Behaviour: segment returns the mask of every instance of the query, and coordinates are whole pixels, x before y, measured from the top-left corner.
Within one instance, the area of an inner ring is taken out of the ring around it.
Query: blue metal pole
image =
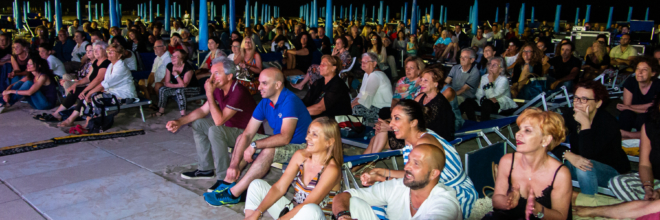
[[[88,10],[88,21],[92,21],[92,8],[91,1],[88,1],[88,6],[87,4]],[[79,20],[81,20],[80,18]]]
[[[23,11],[22,9],[23,15],[23,19],[27,19],[27,12],[26,7],[27,5],[25,1],[23,3]],[[59,30],[58,28],[57,30]]]
[[[103,20],[104,18],[104,13],[105,15],[103,8],[104,10],[104,3],[101,3],[101,8],[100,12],[101,10],[101,16]]]
[[[150,0],[149,3],[149,22],[152,23],[153,21],[153,15],[152,0]],[[194,17],[194,16],[195,15],[191,16]],[[194,2],[193,3],[194,5]],[[194,21],[194,18],[193,19]],[[194,22],[193,23],[194,25]]]
[[[164,6],[165,5],[164,17],[164,21],[165,31],[168,32],[170,31],[170,19],[171,13],[170,11],[171,7],[169,1],[171,0],[165,0]]]
[[[342,19],[343,19],[343,13],[344,15],[343,10],[343,6],[340,6],[340,13],[339,18]]]
[[[229,21],[230,33],[236,31],[236,27],[235,12],[235,0],[229,0],[229,4],[228,8],[229,12]]]
[[[246,0],[245,11],[245,26],[248,27],[250,26],[250,13],[249,0]]]
[[[377,16],[375,12],[375,6],[372,6],[372,22],[376,22],[376,16]]]
[[[407,17],[408,7],[408,2],[405,2],[404,5],[403,19],[402,20],[404,24],[404,26],[407,25],[407,19],[408,15]]]
[[[609,11],[608,20],[607,24],[606,29],[609,29],[611,25],[613,12],[613,7],[610,7]]]
[[[522,35],[524,33],[525,19],[525,3],[522,3],[522,5],[520,15],[521,19],[520,20],[519,30],[518,30],[520,35]]]
[[[178,17],[176,11],[177,7],[177,3],[175,2],[173,2],[172,11],[174,19],[175,18],[176,18]]]
[[[330,15],[332,11],[331,11],[333,6],[332,5],[332,0],[326,0],[326,5],[325,10],[326,15],[325,24],[325,28],[326,36],[331,40],[329,41],[334,42],[333,39],[333,17],[327,15]]]
[[[336,17],[336,6],[333,6],[333,13],[332,16],[334,20]]]
[[[499,7],[496,8],[496,13],[495,17],[494,22],[498,22],[499,12]]]
[[[199,43],[198,43],[200,51],[204,51],[208,50],[208,16],[207,1],[205,0],[200,0],[200,6],[199,27]]]
[[[349,9],[349,21],[352,21],[353,15],[353,9],[352,4],[350,4]]]
[[[647,7],[645,18],[646,21],[648,21],[649,13],[649,7]],[[29,5],[29,2],[28,3]]]
[[[62,27],[62,17],[61,4],[60,0],[55,0],[55,9],[56,17],[55,26],[56,30],[60,30]]]
[[[478,19],[478,2],[479,1],[475,0],[473,10],[473,18],[472,33],[474,35],[476,35],[477,31],[477,28],[479,24]]]
[[[137,4],[137,16],[141,16],[139,17],[143,16],[141,14],[142,11],[141,10],[141,4]]]
[[[16,29],[19,31],[20,31],[23,23],[23,18],[20,17],[22,16],[19,10],[19,4],[20,4],[18,0],[17,0],[14,2],[15,18]],[[60,1],[58,0],[56,0],[56,3]],[[61,25],[61,19],[59,24]]]
[[[509,7],[509,3],[506,3],[505,8],[505,13],[504,24],[508,23]]]
[[[49,22],[53,22],[54,15],[53,11],[54,5],[52,5],[50,3],[52,1],[49,1],[49,7],[48,6],[49,12],[49,19],[48,17]],[[17,7],[18,9],[18,5],[17,3]],[[19,15],[21,14],[17,15],[17,16],[21,16]],[[53,3],[54,4],[54,0]],[[18,11],[17,12],[18,14]]]
[[[80,1],[76,1],[76,9],[77,19],[80,21],[82,21],[81,13],[80,8]]]
[[[536,8],[532,7],[531,12],[531,17],[530,18],[531,22],[529,23],[534,23],[534,18],[535,10],[534,9]]]
[[[444,13],[443,17],[444,21],[443,23],[447,23],[447,19],[448,9],[446,6],[444,9]]]
[[[390,14],[389,6],[390,5],[386,6],[386,14],[385,23],[388,23],[389,22]]]
[[[590,13],[591,5],[587,5],[585,19],[584,18],[584,23],[590,22],[589,21]]]
[[[258,23],[258,1],[255,1],[254,8],[253,6],[254,11],[253,13],[254,17],[253,26],[254,24],[255,28]],[[263,8],[263,3],[262,6]],[[263,15],[262,18],[263,20]],[[263,10],[262,11],[263,13]]]
[[[222,20],[225,22],[227,22],[227,16],[225,15],[227,15],[226,11],[227,13],[227,9],[226,4],[223,4],[222,11]]]
[[[470,9],[468,15],[468,20],[467,18],[468,23],[473,23],[472,16],[473,18],[473,6],[470,6]]]
[[[579,6],[576,10],[576,15],[574,25],[578,25],[579,21]]]
[[[379,20],[378,24],[381,25],[383,25],[383,12],[384,8],[383,10],[384,5],[383,7],[384,2],[382,1],[380,1],[380,5],[378,17],[378,22]]]
[[[366,10],[366,6],[367,5],[363,4],[362,10],[361,25],[365,25],[365,18]]]
[[[181,6],[179,3],[178,8],[178,14],[177,18],[181,18]]]
[[[418,13],[416,10],[417,0],[413,0],[411,7],[412,8],[411,17],[411,34],[416,34],[417,24],[416,20],[417,18],[416,12],[417,13]]]
[[[431,16],[427,19],[430,24],[431,21],[434,17],[434,6],[435,5],[431,4],[430,11],[430,15],[428,16]],[[431,24],[429,25],[433,25],[435,24]]]
[[[31,8],[30,7],[30,3],[31,2],[27,1],[27,9],[26,9],[28,14],[29,12],[30,14]]]
[[[632,15],[633,7],[629,7],[629,12],[627,20],[629,23],[631,20]]]
[[[554,32],[557,33],[559,32],[559,28],[560,18],[561,5],[557,5],[555,17],[554,28]]]
[[[98,3],[95,3],[95,20],[99,21],[97,20],[99,20],[98,10],[99,12],[98,7]]]
[[[195,9],[195,3],[196,2],[192,1],[191,6],[191,13],[190,11],[191,17],[190,15],[191,20],[191,24],[194,25],[195,25],[195,14],[196,16]],[[200,3],[201,5],[201,2]]]

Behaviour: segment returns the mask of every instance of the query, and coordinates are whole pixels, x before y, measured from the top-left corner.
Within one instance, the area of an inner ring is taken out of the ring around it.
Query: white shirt
[[[480,99],[485,96],[488,99],[495,98],[500,105],[499,112],[517,107],[516,103],[512,100],[510,90],[509,83],[507,77],[501,75],[494,81],[493,86],[486,89],[483,87],[489,83],[489,78],[488,80],[489,72],[481,77],[481,80],[475,96],[479,105],[481,104]]]
[[[362,84],[357,98],[359,98],[358,103],[364,106],[368,109],[374,106],[377,108],[391,107],[391,104],[393,96],[393,92],[392,88],[391,83],[387,77],[383,72],[379,71],[375,71],[370,74],[364,74]]]
[[[128,58],[122,59],[127,67],[128,67],[130,71],[137,71],[137,63],[136,54],[131,52],[132,54],[130,58]]]
[[[106,92],[110,93],[122,99],[131,98],[137,98],[136,90],[133,82],[133,78],[131,73],[122,60],[118,60],[115,64],[110,64],[107,69],[104,79],[101,84],[104,88]]]
[[[78,31],[83,31],[83,26],[81,25],[80,24],[77,28],[72,25],[68,27],[68,30],[69,36],[74,36],[75,32]]]
[[[62,77],[66,72],[63,64],[58,58],[53,55],[49,55],[49,56],[47,59],[47,61],[49,65],[49,69],[53,71],[54,74],[60,77]]]
[[[233,54],[228,55],[227,58],[233,61],[234,59],[235,54],[231,53]]]
[[[462,215],[459,203],[456,196],[456,192],[451,188],[446,186],[442,183],[437,183],[426,200],[420,205],[418,210],[415,215],[411,217],[410,208],[410,189],[403,184],[403,178],[386,181],[367,188],[353,189],[346,190],[352,197],[356,197],[365,201],[371,206],[383,206],[387,205],[386,212],[389,219],[405,220],[410,219],[420,220],[425,219],[462,220]]]
[[[84,41],[80,44],[76,44],[76,47],[75,45],[71,54],[72,56],[71,61],[77,62],[81,62],[81,57],[83,57],[86,53],[85,47],[90,43],[86,41]]]
[[[156,82],[161,82],[165,76],[166,72],[166,68],[167,64],[171,63],[171,57],[169,52],[165,51],[166,52],[162,55],[156,57],[153,64],[151,72],[155,74],[154,75],[155,80],[153,85],[151,86],[154,86]]]

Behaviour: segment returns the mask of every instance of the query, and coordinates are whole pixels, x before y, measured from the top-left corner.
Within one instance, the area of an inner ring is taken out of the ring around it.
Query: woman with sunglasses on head
[[[506,69],[512,69],[511,84],[511,93],[512,97],[517,98],[520,91],[520,98],[527,100],[530,100],[540,93],[542,91],[532,92],[528,89],[522,89],[532,80],[537,80],[537,77],[541,77],[545,75],[543,71],[542,60],[544,56],[543,53],[533,44],[529,43],[524,45],[518,54],[513,66]]]
[[[607,187],[610,179],[616,176],[630,171],[630,164],[625,153],[621,147],[621,136],[616,118],[600,107],[608,100],[608,92],[603,85],[595,81],[587,81],[578,84],[574,94],[573,109],[563,113],[566,127],[570,142],[570,148],[560,145],[552,151],[557,158],[562,158],[571,172],[572,179],[580,182],[580,192],[578,196],[574,192],[573,201],[579,200],[591,204],[596,204],[594,196],[598,191],[598,187]]]

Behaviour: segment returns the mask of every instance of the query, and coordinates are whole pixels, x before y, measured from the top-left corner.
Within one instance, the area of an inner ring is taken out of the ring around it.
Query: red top
[[[174,50],[178,49],[182,49],[184,48],[180,45],[182,44],[178,44],[176,47],[172,47],[172,46],[168,44],[167,46],[167,50],[168,50],[170,54],[173,54]]]
[[[212,63],[211,56],[209,56],[205,62],[206,63],[209,70],[211,69]]]

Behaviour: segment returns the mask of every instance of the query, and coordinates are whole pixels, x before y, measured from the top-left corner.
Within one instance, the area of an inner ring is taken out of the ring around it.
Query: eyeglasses
[[[498,67],[498,68],[502,66],[499,64],[491,64],[487,66],[490,67]]]
[[[590,100],[594,100],[596,99],[592,99],[585,97],[574,97],[573,100],[574,104],[576,102],[583,104],[585,104]]]
[[[527,53],[531,53],[534,51],[530,50],[525,50],[522,52]]]
[[[371,39],[371,41],[377,41],[377,39]]]

